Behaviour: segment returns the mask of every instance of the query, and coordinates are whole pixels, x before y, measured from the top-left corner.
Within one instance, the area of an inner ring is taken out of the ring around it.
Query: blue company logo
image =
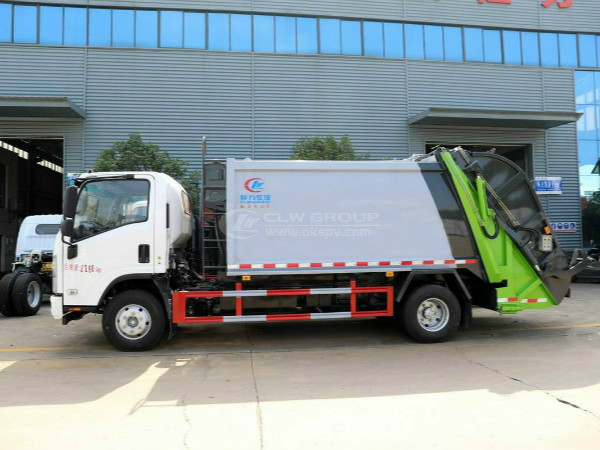
[[[244,188],[248,191],[254,193],[262,192],[264,189],[264,182],[265,181],[260,178],[252,178],[247,180],[244,184]]]

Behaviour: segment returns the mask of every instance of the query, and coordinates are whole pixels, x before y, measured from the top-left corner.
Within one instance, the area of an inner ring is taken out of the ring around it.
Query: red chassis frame
[[[393,302],[394,286],[379,286],[357,287],[355,281],[351,281],[349,288],[319,288],[297,289],[251,290],[243,291],[241,283],[236,283],[236,291],[173,291],[173,323],[205,323],[238,322],[285,321],[298,320],[347,318],[378,317],[393,316]],[[243,297],[287,296],[300,295],[322,295],[325,294],[350,294],[350,312],[284,314],[250,315],[243,315]],[[186,298],[225,298],[234,296],[236,300],[236,314],[229,316],[201,316],[187,317],[186,312]],[[374,311],[356,311],[356,295],[365,293],[387,293],[387,309]]]

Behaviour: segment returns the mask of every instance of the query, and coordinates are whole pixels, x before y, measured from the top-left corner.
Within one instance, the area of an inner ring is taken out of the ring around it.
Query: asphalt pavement
[[[442,344],[415,344],[387,321],[374,319],[272,323],[185,325],[174,339],[147,353],[118,353],[106,343],[100,325],[100,316],[90,315],[65,327],[51,317],[48,304],[36,316],[25,318],[0,318],[0,449],[208,449],[212,450],[409,449],[600,449],[600,283],[576,283],[571,298],[551,309],[504,316],[481,309],[475,310],[473,329],[461,331],[454,341]]]

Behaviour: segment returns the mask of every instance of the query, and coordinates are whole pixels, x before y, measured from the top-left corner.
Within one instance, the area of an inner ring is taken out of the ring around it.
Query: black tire
[[[12,293],[14,284],[16,280],[22,273],[13,272],[6,275],[0,279],[0,313],[7,317],[11,317],[17,315],[12,303]]]
[[[401,315],[399,319],[405,332],[413,339],[418,342],[427,343],[443,342],[452,338],[456,333],[460,324],[461,310],[459,302],[452,292],[444,286],[429,284],[415,288],[402,300],[399,310]]]
[[[21,316],[31,316],[36,314],[39,310],[41,306],[43,298],[43,283],[41,279],[37,274],[29,273],[20,273],[14,284],[12,291],[12,305],[17,314]]]
[[[145,290],[128,290],[117,295],[109,302],[103,314],[102,322],[104,334],[109,342],[120,351],[145,351],[153,349],[160,341],[165,331],[166,323],[166,315],[160,300]],[[122,326],[116,325],[118,319]]]

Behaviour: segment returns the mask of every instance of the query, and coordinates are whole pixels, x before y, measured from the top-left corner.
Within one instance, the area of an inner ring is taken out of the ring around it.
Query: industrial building
[[[402,158],[441,145],[498,151],[522,166],[532,179],[537,178],[540,197],[566,249],[592,245],[600,233],[582,226],[582,208],[595,205],[593,196],[600,188],[597,166],[600,141],[600,8],[595,0],[383,0],[360,1],[264,0],[183,0],[160,2],[153,0],[70,0],[41,2],[0,2],[0,219],[1,269],[6,270],[19,219],[26,215],[58,212],[62,191],[61,176],[91,168],[99,152],[134,131],[195,167],[199,166],[201,137],[207,135],[211,157],[289,158],[293,144],[303,136],[348,134],[359,152],[370,153],[371,158]]]

